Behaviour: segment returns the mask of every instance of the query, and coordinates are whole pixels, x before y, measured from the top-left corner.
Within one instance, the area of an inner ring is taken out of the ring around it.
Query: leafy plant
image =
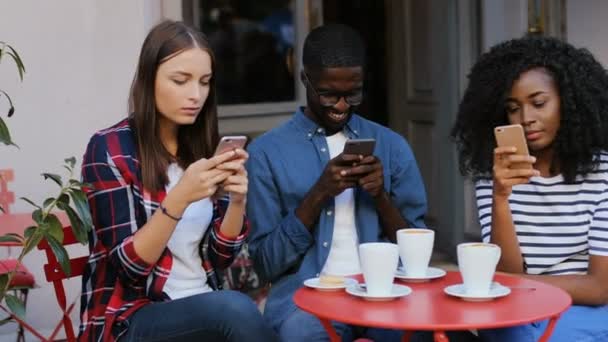
[[[12,58],[17,67],[17,68],[21,82],[23,80],[23,76],[25,72],[25,67],[23,63],[21,58],[15,49],[10,45],[0,40],[0,63],[3,57],[7,55]],[[16,146],[14,142],[12,141],[8,127],[0,115],[0,143],[7,145],[12,145]],[[7,100],[9,105],[9,109],[6,116],[10,117],[14,114],[15,110],[12,100],[8,94],[4,90],[0,89],[0,99],[3,95]]]
[[[64,160],[64,166],[68,174],[65,182],[60,175],[52,173],[41,173],[45,180],[49,180],[59,185],[59,191],[56,196],[47,198],[41,205],[25,197],[20,198],[34,207],[32,214],[33,225],[25,229],[23,236],[15,233],[10,233],[0,236],[0,242],[10,242],[17,243],[23,247],[17,260],[18,266],[24,257],[43,240],[47,241],[65,274],[70,274],[70,268],[69,257],[63,245],[64,233],[61,222],[54,212],[62,211],[67,214],[75,236],[79,242],[86,244],[88,240],[87,234],[92,228],[92,220],[85,194],[82,189],[88,185],[74,179],[76,159],[72,157]],[[0,275],[0,303],[4,300],[9,309],[0,304],[0,308],[6,312],[10,312],[22,320],[25,314],[25,307],[20,298],[8,292],[19,288],[9,286],[17,268],[7,273]],[[21,59],[16,50],[9,45],[0,41],[0,62],[5,54],[10,56],[16,64],[20,78],[22,81],[25,68]],[[10,146],[17,146],[12,140],[7,126],[0,116],[0,143]],[[12,116],[15,111],[12,100],[6,92],[0,89],[0,95],[4,95],[8,100],[9,106],[8,117]],[[0,320],[0,325],[10,321],[11,317]],[[4,208],[0,207],[0,211],[4,212]]]

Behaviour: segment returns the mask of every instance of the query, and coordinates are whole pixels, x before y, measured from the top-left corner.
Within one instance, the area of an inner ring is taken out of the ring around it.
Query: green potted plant
[[[27,254],[43,240],[48,242],[63,270],[66,274],[70,274],[70,266],[68,254],[62,244],[63,240],[63,227],[56,214],[57,211],[63,211],[68,217],[75,236],[81,243],[86,244],[88,240],[87,233],[92,229],[92,221],[86,197],[82,189],[87,185],[74,178],[76,159],[72,157],[64,160],[65,164],[63,166],[67,171],[67,178],[53,173],[41,173],[45,180],[49,180],[59,185],[59,192],[53,197],[48,198],[40,205],[27,198],[21,196],[21,199],[33,206],[32,217],[34,223],[24,231],[23,236],[13,233],[6,234],[0,237],[0,242],[16,242],[23,246],[17,259],[20,264],[23,258]],[[24,304],[19,297],[9,292],[15,289],[10,286],[15,270],[0,275],[0,308],[23,319],[25,312]],[[0,89],[0,104],[5,98],[9,108],[7,112],[0,111],[0,143],[12,147],[18,148],[12,139],[7,125],[2,116],[10,117],[16,112],[12,99],[4,90]],[[13,47],[4,42],[0,41],[0,63],[8,56],[16,65],[21,82],[25,72],[25,67],[20,56]],[[1,325],[11,320],[11,316],[0,321]],[[0,206],[0,213],[6,210]]]

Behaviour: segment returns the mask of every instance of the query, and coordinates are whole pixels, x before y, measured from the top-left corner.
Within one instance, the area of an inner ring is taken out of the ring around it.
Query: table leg
[[[405,331],[402,337],[402,342],[410,342],[411,337],[413,333],[413,331],[407,330],[409,331]]]
[[[331,342],[341,342],[341,338],[337,333],[329,320],[323,319],[319,319],[327,332],[329,336]]]
[[[434,342],[449,342],[449,340],[445,332],[441,331],[435,331],[434,334]]]
[[[552,317],[551,317],[543,335],[540,337],[539,342],[547,342],[551,336],[556,324],[558,319],[559,319],[559,315],[556,316]]]

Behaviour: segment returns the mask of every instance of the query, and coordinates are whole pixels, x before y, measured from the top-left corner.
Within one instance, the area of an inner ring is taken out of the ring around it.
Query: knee
[[[246,295],[240,292],[228,290],[226,290],[224,294],[223,302],[220,307],[222,311],[231,316],[249,320],[249,319],[256,320],[261,319],[261,313],[256,305],[252,299]]]

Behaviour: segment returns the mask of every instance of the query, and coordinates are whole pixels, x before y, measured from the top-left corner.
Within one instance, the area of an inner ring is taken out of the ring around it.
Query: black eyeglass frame
[[[344,98],[345,102],[351,106],[356,106],[360,105],[363,101],[363,91],[362,89],[353,94],[354,93],[340,93],[336,92],[326,93],[320,93],[313,85],[309,77],[305,71],[302,71],[306,83],[312,90],[314,94],[319,100],[320,105],[324,107],[333,107],[339,102],[341,98]]]

